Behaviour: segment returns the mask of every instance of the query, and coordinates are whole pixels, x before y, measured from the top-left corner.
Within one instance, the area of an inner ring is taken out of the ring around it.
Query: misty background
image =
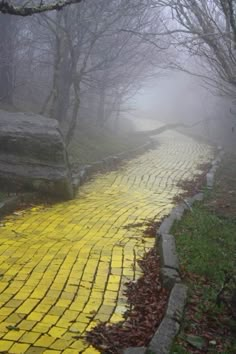
[[[235,3],[229,0],[156,1],[148,0],[84,0],[79,3],[68,6],[59,11],[48,11],[30,16],[16,16],[4,13],[0,14],[0,109],[38,113],[58,120],[67,144],[76,138],[77,132],[86,129],[108,130],[112,134],[130,132],[141,123],[153,120],[164,124],[175,123],[183,123],[189,127],[181,129],[185,132],[202,136],[217,144],[230,149],[235,149],[236,109],[235,105],[236,71],[236,28]],[[33,4],[40,9],[42,3],[17,1],[12,5],[17,5],[21,11]]]

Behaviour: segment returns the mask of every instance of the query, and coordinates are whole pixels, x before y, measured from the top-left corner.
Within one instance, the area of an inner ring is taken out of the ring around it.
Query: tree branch
[[[29,6],[24,7],[24,5],[20,6],[15,6],[4,0],[0,0],[0,12],[4,14],[6,14],[25,17],[26,16],[30,16],[34,14],[47,12],[50,11],[56,10],[58,11],[69,5],[81,3],[84,0],[60,0],[56,2],[49,4],[42,4],[34,6]]]

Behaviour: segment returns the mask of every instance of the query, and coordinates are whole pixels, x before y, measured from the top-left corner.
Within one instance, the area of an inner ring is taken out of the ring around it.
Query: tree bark
[[[14,34],[13,30],[14,28],[13,17],[6,15],[0,15],[0,104],[7,105],[13,105],[14,77],[14,59],[13,38]]]

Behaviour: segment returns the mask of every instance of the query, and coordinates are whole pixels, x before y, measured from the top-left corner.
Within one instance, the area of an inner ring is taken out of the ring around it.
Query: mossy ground
[[[7,194],[3,192],[0,191],[0,202],[1,202],[7,198]]]
[[[68,148],[71,161],[82,164],[88,164],[102,159],[106,157],[137,148],[144,144],[148,141],[148,137],[135,136],[135,134],[123,135],[119,135],[107,130],[99,129],[94,129],[90,127],[77,130],[71,143]]]

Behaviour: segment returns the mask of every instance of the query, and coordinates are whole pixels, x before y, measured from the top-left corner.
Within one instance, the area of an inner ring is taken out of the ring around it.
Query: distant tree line
[[[111,117],[118,122],[123,111],[127,109],[127,102],[141,87],[143,82],[151,76],[157,66],[167,69],[178,69],[202,78],[215,93],[227,96],[235,106],[236,72],[236,6],[235,0],[78,0],[27,2],[17,1],[16,5],[4,0],[0,2],[0,76],[0,104],[29,109],[57,119],[60,123],[68,142],[73,134],[77,122],[85,119],[104,127]]]
[[[134,35],[131,30],[142,31],[147,28],[157,31],[160,24],[157,11],[152,11],[148,5],[148,0],[88,0],[76,2],[56,2],[61,6],[59,11],[45,11],[54,9],[55,5],[39,5],[11,7],[7,8],[5,2],[0,2],[5,8],[0,6],[1,12],[9,12],[0,15],[0,29],[1,33],[0,44],[0,102],[2,107],[15,105],[18,109],[35,111],[58,120],[66,136],[66,142],[70,141],[78,121],[85,118],[104,128],[110,118],[118,121],[122,112],[128,108],[126,102],[141,88],[141,83],[152,74],[153,66],[162,60],[162,52],[141,37]],[[32,14],[38,12],[36,16],[26,16]]]

